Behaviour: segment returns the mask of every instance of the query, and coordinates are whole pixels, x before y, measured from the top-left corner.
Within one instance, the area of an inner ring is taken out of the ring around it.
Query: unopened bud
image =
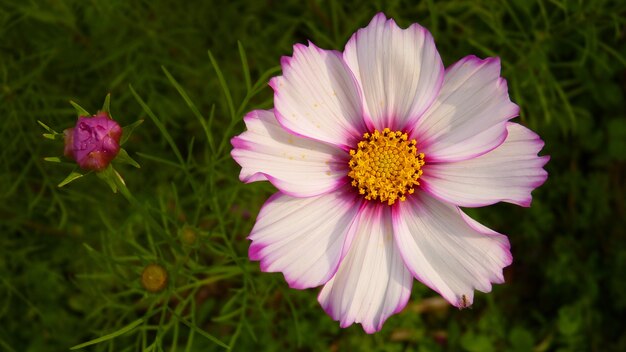
[[[148,264],[143,270],[141,276],[141,283],[145,290],[152,293],[160,292],[166,287],[168,279],[168,275],[166,270],[161,266],[157,264]]]
[[[197,234],[195,230],[191,227],[187,225],[186,225],[179,231],[180,241],[186,245],[191,246],[195,244],[197,239]]]
[[[89,170],[100,171],[104,170],[117,155],[120,149],[119,142],[122,134],[122,130],[118,123],[109,117],[106,112],[100,112],[92,117],[80,116],[74,128],[64,130],[65,140],[65,148],[64,153],[67,157],[75,160],[82,169]]]

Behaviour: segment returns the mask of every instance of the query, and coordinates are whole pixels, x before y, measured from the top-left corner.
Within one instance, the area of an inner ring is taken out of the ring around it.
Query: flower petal
[[[474,56],[468,56],[446,69],[443,86],[437,99],[419,121],[412,137],[417,139],[419,148],[431,162],[455,161],[464,160],[484,154],[500,145],[506,137],[506,122],[519,114],[519,107],[510,101],[506,81],[500,77],[500,60],[496,58],[480,59]]]
[[[266,201],[248,238],[252,241],[249,251],[250,260],[261,260],[261,270],[265,272],[282,272],[290,287],[300,289],[315,287],[325,283],[334,275],[341,259],[347,250],[350,241],[348,231],[360,206],[360,202],[352,192],[339,191],[315,197],[297,198],[278,193]]]
[[[366,27],[361,29],[351,37],[345,48],[344,59],[360,83],[365,103],[365,118],[370,128],[399,130],[412,129],[414,124],[435,100],[443,82],[444,67],[431,35],[425,28],[415,24],[404,30],[397,26],[393,19],[387,20],[384,14],[378,13]]]
[[[247,131],[232,139],[233,148],[231,155],[242,167],[240,178],[243,182],[252,182],[267,179],[284,193],[297,197],[305,197],[317,195],[335,190],[347,182],[347,175],[348,155],[343,150],[323,143],[293,135],[284,130],[278,123],[272,111],[257,110],[250,113],[244,118],[247,127]]]
[[[457,207],[446,204],[420,191],[393,209],[393,224],[395,238],[405,264],[417,279],[439,293],[452,304],[462,309],[472,304],[474,288],[487,293],[491,290],[491,283],[504,283],[502,269],[512,262],[508,237],[492,231],[468,217]]]
[[[542,149],[544,142],[534,132],[516,123],[507,123],[508,136],[504,143],[492,151],[478,157],[463,161],[429,165],[420,179],[422,188],[440,199],[460,206],[469,207],[483,206],[502,201],[529,207],[532,199],[531,193],[534,189],[544,183],[547,178],[547,172],[542,168],[550,158],[546,156],[538,157],[537,153]]]
[[[366,130],[362,117],[362,107],[360,94],[358,86],[352,74],[338,52],[320,49],[310,42],[308,47],[301,44],[295,45],[293,57],[283,57],[282,62],[283,76],[274,77],[270,82],[270,86],[275,90],[274,100],[277,118],[284,127],[297,134],[343,147],[347,149],[358,141]]]
[[[328,314],[334,319],[340,321],[341,328],[360,322],[367,333],[372,333],[381,329],[384,322],[391,315],[399,312],[404,308],[410,296],[412,284],[412,277],[404,264],[392,235],[391,214],[389,207],[382,205],[368,205],[363,207],[351,230],[354,234],[351,246],[347,255],[342,261],[336,274],[323,288],[319,295],[318,300]]]

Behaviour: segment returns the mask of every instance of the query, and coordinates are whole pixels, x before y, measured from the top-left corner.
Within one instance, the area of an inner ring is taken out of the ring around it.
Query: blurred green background
[[[626,2],[597,0],[435,1],[254,1],[0,0],[0,351],[62,351],[91,340],[92,344],[78,350],[97,351],[324,350],[433,351],[626,351],[626,236],[625,232],[626,126]],[[442,303],[437,294],[416,282],[408,308],[388,320],[381,332],[367,336],[358,324],[343,330],[324,313],[316,301],[317,290],[290,290],[280,274],[260,274],[257,263],[247,261],[247,236],[262,202],[274,191],[269,184],[242,185],[237,178],[239,167],[229,158],[229,139],[243,130],[242,115],[251,109],[272,107],[268,77],[279,74],[279,56],[291,54],[292,45],[309,39],[323,48],[342,50],[349,36],[381,10],[404,26],[418,22],[430,29],[446,66],[469,54],[501,57],[512,100],[521,106],[520,122],[537,131],[547,143],[542,153],[550,156],[548,181],[535,192],[531,209],[504,204],[469,211],[471,215],[490,227],[510,236],[515,263],[504,271],[508,281],[489,294],[477,293],[473,308],[460,311]],[[95,113],[109,91],[112,95],[112,114],[123,126],[145,118],[125,147],[143,168],[121,167],[135,201],[129,202],[91,174],[61,189],[56,186],[72,169],[72,165],[47,163],[42,158],[62,154],[62,145],[41,137],[40,119],[59,132],[76,122],[70,99]],[[141,271],[149,263],[160,263],[169,273],[168,287],[160,293],[147,293],[140,284]]]

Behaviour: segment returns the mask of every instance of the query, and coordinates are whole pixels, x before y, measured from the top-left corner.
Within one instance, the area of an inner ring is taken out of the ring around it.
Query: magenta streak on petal
[[[419,122],[419,120],[433,103],[436,101],[438,94],[433,94],[428,103],[424,105],[424,108],[421,113],[407,120],[406,125],[400,129],[408,132],[412,132],[412,131]],[[424,31],[426,40],[431,41],[436,51],[436,46],[434,42],[434,39],[428,30],[416,23],[409,27],[409,29],[416,30]],[[441,91],[443,84],[445,76],[445,68],[444,73],[439,76],[435,88],[438,92]],[[439,61],[441,66],[444,67],[443,61],[439,55]]]
[[[481,207],[492,205],[501,202],[505,202],[517,205],[524,207],[529,207],[533,198],[529,196],[528,198],[521,201],[516,200],[512,199],[495,199],[492,201],[486,201],[474,203],[463,202],[462,207],[474,208]],[[439,193],[424,179],[420,185],[424,192],[443,202],[449,202],[448,198]]]
[[[366,333],[373,333],[380,330],[388,317],[401,311],[406,305],[410,296],[412,282],[412,278],[401,257],[397,246],[393,240],[386,243],[385,248],[376,247],[377,236],[385,233],[371,235],[359,227],[363,221],[367,222],[371,220],[377,223],[382,221],[391,225],[391,214],[386,205],[365,201],[353,226],[353,236],[365,236],[360,244],[352,243],[350,251],[382,251],[386,253],[376,253],[380,260],[385,260],[384,271],[390,270],[391,275],[385,278],[387,281],[385,286],[380,285],[376,294],[376,301],[370,302],[374,305],[368,308],[368,299],[364,297],[359,306],[353,306],[349,310],[341,304],[344,300],[350,298],[344,290],[345,286],[337,280],[345,279],[345,276],[340,277],[335,276],[325,284],[333,287],[325,287],[326,297],[318,295],[318,301],[326,313],[330,315],[332,319],[338,320],[342,328],[356,323],[361,324]],[[357,264],[362,260],[371,265],[373,258],[363,257],[362,252],[354,259],[358,262],[344,263],[341,270],[351,270],[352,266]],[[362,292],[368,292],[368,287],[371,288],[379,283],[370,281],[367,285],[363,285],[358,289]],[[385,226],[369,224],[382,231],[391,230]],[[353,274],[368,275],[364,273],[352,273]],[[386,265],[390,265],[389,270]],[[342,275],[346,275],[345,271]]]
[[[363,130],[367,129],[365,125],[361,127],[352,125],[343,127],[345,130],[344,142],[341,143],[328,141],[323,141],[318,138],[306,135],[301,132],[297,132],[288,126],[289,122],[281,112],[275,108],[274,113],[279,124],[287,131],[292,134],[300,137],[323,142],[329,144],[333,144],[347,152],[350,150],[351,145],[356,145],[362,136]],[[348,73],[352,83],[352,88],[356,90],[356,93],[359,97],[358,101],[363,101],[359,84],[354,75],[344,61],[341,53],[334,50],[325,50],[318,47],[313,43],[309,41],[308,47],[303,44],[295,44],[293,48],[294,56],[299,55],[301,60],[308,55],[307,51],[312,49],[318,52],[330,55],[334,55],[344,67],[346,75]],[[279,89],[278,79],[285,79],[285,72],[291,69],[294,57],[283,56],[281,59],[281,64],[283,71],[283,76],[274,77],[269,82],[270,87],[274,90],[274,96],[275,106],[277,101],[281,101],[281,96]],[[364,109],[361,103],[360,110],[360,117],[363,113]]]
[[[298,137],[315,141],[323,143],[328,143],[319,139],[304,135],[286,126],[285,121],[287,120],[281,115],[280,110],[274,109],[274,113],[277,121],[284,130],[293,135]],[[274,100],[276,101],[280,96],[279,92],[278,92],[276,80],[280,77],[275,77],[270,80],[268,84],[274,91]],[[345,151],[349,151],[350,148],[346,145],[335,145]]]
[[[251,145],[247,141],[243,139],[239,136],[236,136],[231,139],[231,144],[234,148],[241,149],[245,149],[250,150],[252,149]]]
[[[358,224],[354,221],[351,225],[350,229],[346,238],[345,244],[343,248],[341,258],[343,259],[348,252],[355,234],[356,228]],[[355,220],[358,219],[361,214],[366,208],[366,207],[371,206],[370,202],[358,196],[357,197],[357,204],[359,209],[358,210],[355,216]],[[345,192],[351,194],[355,194],[354,188],[349,185],[345,187]],[[337,270],[332,275],[336,274]],[[338,269],[339,265],[335,268]]]
[[[245,177],[240,175],[240,180],[245,183],[250,183],[259,181],[263,181],[267,180],[282,193],[297,198],[305,198],[317,196],[333,192],[340,188],[344,185],[349,182],[349,178],[340,178],[331,186],[318,192],[314,193],[301,193],[285,190],[287,182],[285,182],[267,173],[263,172],[257,172]],[[241,164],[239,158],[231,152],[231,155],[235,161]]]
[[[396,307],[393,311],[392,315],[400,313],[407,305],[410,298],[413,281],[411,277],[410,286],[405,296],[401,297],[398,301],[398,303]],[[388,220],[391,224],[391,231],[393,232],[393,207],[392,206],[392,210],[388,213],[392,218]],[[380,321],[378,325],[376,330],[371,332],[372,333],[381,330],[384,323],[386,319]],[[393,244],[396,248],[397,253],[401,258],[401,253],[394,238],[393,240],[394,244]],[[410,271],[404,262],[404,260],[401,260],[401,265],[403,265],[406,269]],[[392,232],[392,238],[393,234]]]
[[[358,211],[348,229],[342,248],[341,254],[339,259],[331,271],[330,275],[328,275],[328,279],[322,284],[326,284],[326,282],[335,276],[343,260],[348,252],[354,237],[354,225],[357,219],[359,214],[365,206],[365,202],[362,201]],[[284,274],[286,280],[291,288],[299,289],[301,290],[306,289],[311,287],[299,283],[294,279],[289,278]]]
[[[529,207],[532,201],[532,197],[531,196],[521,201],[507,198],[503,199],[495,199],[489,202],[485,201],[476,203],[470,203],[464,202],[462,205],[463,207],[474,208],[492,205],[501,202],[506,202],[524,207]],[[443,202],[449,202],[448,198],[437,192],[434,188],[430,186],[429,182],[425,179],[421,181],[420,187],[421,187],[423,191],[431,195],[439,200]],[[541,183],[539,185],[534,187],[535,188],[542,184]],[[547,180],[547,173],[546,178]]]
[[[371,117],[366,111],[365,107],[367,104],[364,94],[363,89],[360,84],[359,80],[355,77],[355,73],[350,70],[359,88],[360,96],[362,104],[362,114],[364,121],[365,125],[369,132],[373,132],[376,128]],[[360,32],[364,30],[364,27],[356,31],[346,44],[344,48],[344,53],[342,54],[342,58],[347,67],[348,66],[345,57],[345,48],[352,42],[356,42],[359,36]],[[381,18],[386,19],[385,15],[381,11],[375,15],[371,21],[372,22],[375,20],[380,20],[380,16]]]
[[[260,261],[260,267],[262,272],[270,272],[269,267],[272,263],[268,253],[264,253],[266,248],[271,244],[265,243],[254,239],[249,248],[249,257],[251,260]],[[348,224],[346,231],[348,231],[342,245],[341,253],[339,258],[328,276],[327,280],[334,276],[343,258],[347,252],[351,242],[353,234],[349,233],[352,228],[352,224],[356,218],[356,214],[352,219],[350,224]],[[285,279],[291,288],[300,289],[310,288],[311,286],[301,281],[296,277],[290,277],[288,273],[282,272]],[[259,212],[256,222],[257,224],[262,219],[266,212],[266,207],[273,202],[279,197],[283,195],[289,195],[284,192],[277,192],[270,197],[264,204]],[[361,210],[364,204],[358,205],[355,203],[363,203],[360,199],[354,196],[353,192],[350,192],[345,190],[341,191],[344,197],[349,197],[346,203],[355,202],[351,207],[355,207],[358,206]],[[247,239],[250,239],[254,236],[254,232],[251,232]],[[348,211],[345,215],[349,215]],[[278,270],[270,270],[274,272]],[[288,245],[286,243],[282,245]]]
[[[443,202],[448,202],[447,198],[442,195],[435,190],[426,180],[421,180],[420,186],[423,191]],[[502,200],[498,199],[491,202],[471,203],[463,203],[463,206],[472,208],[486,206],[495,204],[502,201],[506,201],[518,205],[523,205],[517,202],[510,200]]]
[[[281,56],[280,60],[280,64],[283,70],[286,66],[287,67],[291,66],[292,57],[288,56]]]
[[[511,248],[510,242],[507,236],[491,229],[483,225],[477,221],[473,219],[466,214],[457,207],[457,211],[465,222],[467,224],[473,229],[478,232],[487,236],[497,236],[504,239],[500,246],[505,254],[506,258],[503,268],[508,266],[512,264],[513,260],[513,256],[510,250]],[[505,280],[500,280],[498,281],[491,281],[494,283],[503,283]]]
[[[320,290],[317,296],[317,300],[320,305],[326,314],[336,321],[342,319],[340,318],[335,318],[339,316],[338,315],[333,308],[334,304],[328,304],[326,305],[322,304],[321,296],[322,290]],[[332,277],[331,278],[325,285],[329,284],[330,280],[333,280],[335,277],[339,268],[339,266],[338,265]],[[340,322],[340,327],[344,328],[346,326],[341,326]],[[340,265],[343,260],[343,258],[341,262],[340,260]]]
[[[261,168],[261,171],[254,172],[259,166],[248,166],[251,156],[245,152],[251,152],[256,153],[260,148],[264,148],[263,144],[256,143],[252,137],[245,137],[247,131],[241,135],[233,137],[230,141],[234,148],[230,151],[231,156],[242,168],[239,177],[242,182],[248,183],[258,181],[269,181],[283,193],[298,198],[315,196],[331,192],[339,188],[349,181],[347,174],[348,154],[337,151],[341,155],[335,154],[326,162],[328,167],[335,175],[332,180],[328,180],[323,186],[316,187],[314,190],[298,191],[298,184],[289,179],[285,179],[267,172]],[[259,123],[266,124],[268,118],[267,114],[275,113],[273,110],[265,111],[261,111],[265,114],[263,118],[259,116],[260,111],[255,110],[246,115],[244,119],[248,128],[252,128],[252,123]],[[321,145],[330,146],[328,143],[317,141]],[[288,167],[288,161],[285,160],[285,166]],[[347,175],[344,178],[339,176],[343,174]],[[296,139],[301,138],[295,135]],[[329,150],[330,155],[334,154]],[[287,134],[289,132],[285,131],[283,133]],[[272,115],[274,119],[276,115]],[[309,141],[312,139],[305,139]]]
[[[548,175],[547,170],[543,175],[543,177],[535,182],[531,184],[533,188],[537,188],[542,185],[544,184],[548,177]],[[539,158],[542,162],[541,166],[542,168],[550,161],[551,157],[547,155],[543,155],[545,156],[540,156]]]
[[[436,292],[443,297],[442,292],[429,280],[421,276],[414,271],[411,267],[407,265],[407,268],[416,279]],[[394,235],[394,241],[395,239],[395,235],[398,227],[401,222],[400,217],[402,216],[399,210],[399,206],[393,206],[392,209],[392,220]],[[416,201],[415,206],[419,206]]]
[[[317,196],[330,193],[336,191],[344,185],[349,181],[347,178],[341,178],[337,180],[334,184],[326,189],[323,189],[318,192],[314,193],[301,193],[289,191],[284,190],[285,186],[285,182],[282,181],[268,174],[260,173],[265,176],[270,183],[271,183],[283,193],[290,196],[297,198],[305,198]]]
[[[508,131],[504,127],[503,131],[494,144],[487,149],[480,152],[465,156],[466,157],[459,157],[444,159],[438,158],[434,156],[427,154],[425,156],[425,162],[433,164],[438,163],[455,162],[473,159],[486,154],[492,151],[500,146],[505,141],[508,136]],[[424,141],[421,144],[419,139],[417,139],[418,147],[428,145],[428,141]]]
[[[426,163],[453,162],[467,160],[483,155],[493,150],[499,146],[506,140],[508,133],[506,129],[506,125],[509,120],[519,115],[520,107],[509,99],[507,80],[499,76],[497,80],[496,92],[506,92],[505,96],[508,100],[507,106],[511,108],[511,111],[504,115],[502,121],[496,123],[491,127],[481,132],[482,133],[494,128],[502,129],[502,132],[495,141],[489,141],[489,147],[479,152],[462,156],[439,158],[426,152]],[[444,76],[458,66],[468,64],[473,66],[473,73],[466,78],[466,81],[472,78],[481,69],[487,69],[486,67],[490,65],[497,65],[500,71],[500,61],[499,57],[489,57],[485,59],[481,59],[472,54],[463,58],[446,68]],[[417,122],[416,128],[411,131],[410,138],[418,140],[418,149],[423,150],[428,150],[430,145],[435,141],[427,135],[431,132],[418,129],[420,121]],[[442,138],[440,135],[435,138]],[[459,142],[464,144],[464,141]]]
[[[240,182],[249,183],[267,180],[281,192],[287,195],[298,198],[311,197],[332,192],[349,182],[349,178],[345,177],[337,179],[335,183],[331,186],[314,193],[301,193],[285,190],[287,182],[281,180],[265,172],[256,172],[247,176],[240,175]],[[251,143],[238,137],[232,137],[231,142],[235,148],[243,150],[253,150]],[[240,165],[244,165],[244,163],[236,152],[236,149],[232,149],[230,155]]]
[[[259,222],[259,221],[267,211],[267,208],[269,204],[270,204],[283,194],[279,191],[271,195],[265,202],[261,207],[256,218],[255,223]],[[252,232],[247,238],[248,240],[252,236]]]
[[[353,221],[350,225],[343,244],[341,253],[340,258],[337,263],[333,270],[331,275],[329,275],[329,279],[335,276],[338,270],[340,265],[347,254],[352,244],[354,238],[356,227],[356,222],[362,212],[369,203],[359,197],[355,197],[356,200],[354,206],[359,208],[354,217]],[[353,194],[352,189],[348,190],[348,187],[345,188],[346,195]]]
[[[445,73],[448,73],[458,66],[462,66],[464,64],[468,63],[473,65],[476,70],[483,66],[484,66],[496,63],[499,67],[501,65],[501,61],[499,57],[487,57],[483,60],[475,55],[467,55],[456,62],[449,66],[445,69]]]
[[[323,143],[329,143],[319,139],[308,136],[295,131],[284,124],[286,120],[282,114],[277,110],[275,110],[275,115],[277,120],[281,127],[291,134],[298,137],[315,141]],[[349,142],[345,144],[335,145],[337,147],[347,152],[351,149]],[[279,97],[279,93],[275,90],[274,97],[274,101]],[[275,84],[271,78],[269,85],[273,88]]]
[[[364,212],[367,206],[371,206],[370,202],[362,199],[359,208],[355,216],[355,221],[351,225],[345,240],[344,246],[342,250],[341,259],[338,263],[329,279],[334,278],[343,260],[347,254],[352,244],[353,239],[358,226],[358,220],[361,216],[362,212]],[[332,308],[332,304],[325,305],[321,304],[320,298],[321,290],[318,294],[318,301],[327,315],[334,319],[335,319],[335,315]]]
[[[422,32],[424,39],[424,47],[432,46],[438,55],[434,39],[428,30],[416,23],[413,24],[406,29],[399,27],[393,18],[387,19],[383,12],[378,12],[366,27],[362,28],[355,32],[346,45],[346,49],[350,46],[357,48],[357,43],[362,34],[368,30],[372,30],[371,26],[382,25],[403,31]],[[432,94],[424,104],[421,110],[417,112],[412,116],[386,116],[390,121],[389,126],[379,126],[381,130],[386,127],[395,130],[409,132],[413,130],[418,120],[428,109],[436,99],[438,94]],[[363,103],[363,117],[367,127],[370,132],[377,128],[372,118],[366,111],[365,107],[367,103],[361,86],[360,90]],[[444,79],[444,74],[442,73],[437,77],[437,81],[433,89],[440,92]],[[422,81],[422,75],[430,70],[422,66],[418,83]],[[437,55],[439,65],[443,68],[444,66],[440,56]],[[346,61],[345,50],[344,51],[344,61]],[[426,51],[422,50],[422,57]],[[360,66],[360,70],[365,69]],[[418,38],[421,35],[417,34]]]
[[[250,245],[248,253],[249,259],[253,261],[260,261],[262,257],[262,250],[266,247],[262,245],[254,242],[250,244]]]
[[[513,142],[522,142],[526,144],[525,158],[520,162],[524,162],[528,171],[527,175],[510,175],[501,177],[512,177],[513,183],[510,185],[516,189],[508,193],[497,193],[491,200],[483,199],[476,202],[471,202],[456,200],[453,199],[451,194],[440,193],[443,189],[441,183],[438,187],[431,186],[431,181],[441,180],[445,180],[445,169],[441,170],[433,170],[430,176],[425,169],[425,176],[421,181],[421,188],[426,192],[444,202],[450,202],[465,207],[478,207],[490,205],[501,201],[519,205],[525,207],[530,207],[532,200],[531,192],[544,183],[547,179],[548,175],[547,171],[543,168],[550,158],[549,156],[535,156],[543,149],[544,143],[537,134],[528,129],[524,128],[522,132],[516,132],[524,134],[511,137]],[[511,122],[507,122],[507,132],[512,128],[520,128],[519,124]],[[444,171],[444,174],[438,174],[439,171]],[[521,179],[525,177],[529,178],[526,181]],[[492,152],[497,153],[498,149]],[[533,147],[528,147],[529,143]]]
[[[507,237],[496,232],[486,227],[465,215],[458,207],[454,207],[461,218],[466,225],[473,230],[486,237],[493,236],[498,237],[497,244],[499,248],[504,252],[499,254],[504,256],[500,258],[505,260],[502,266],[495,272],[483,272],[489,276],[482,277],[488,279],[488,286],[478,287],[472,283],[473,289],[469,292],[464,293],[472,300],[474,290],[479,290],[483,292],[490,292],[492,288],[492,283],[501,283],[505,280],[502,274],[502,269],[507,266],[512,262],[512,256],[510,252],[510,244]],[[433,282],[417,274],[409,264],[407,267],[413,276],[448,300],[452,304],[458,307],[462,307],[463,301],[447,297],[439,290]],[[407,228],[401,225],[403,222],[401,218],[403,214],[398,210],[402,207],[395,207],[392,214],[394,230],[396,237],[399,232],[409,233]],[[426,205],[418,200],[409,206],[422,207]],[[436,209],[428,209],[425,216],[435,216],[430,212]],[[410,211],[405,209],[403,212],[405,217]],[[406,258],[407,253],[401,251],[403,258]],[[431,267],[430,269],[436,273],[438,271]],[[419,247],[416,248],[421,251]]]

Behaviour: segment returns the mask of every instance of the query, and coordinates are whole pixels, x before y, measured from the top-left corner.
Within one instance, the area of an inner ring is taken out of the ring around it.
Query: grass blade
[[[145,112],[155,124],[159,130],[170,146],[177,158],[181,166],[184,168],[185,163],[181,153],[173,139],[163,124],[152,111],[148,105],[145,102],[138,94],[130,84],[129,88],[137,101],[141,106]]]
[[[110,340],[129,332],[133,330],[138,326],[143,323],[144,319],[141,318],[133,322],[110,334],[97,338],[75,346],[71,347],[70,350],[75,350],[83,348],[92,345],[100,343],[105,341]]]
[[[237,118],[234,105],[232,97],[230,91],[219,66],[217,62],[209,49],[208,53],[211,63],[216,73],[218,80],[226,98],[232,121]]]

